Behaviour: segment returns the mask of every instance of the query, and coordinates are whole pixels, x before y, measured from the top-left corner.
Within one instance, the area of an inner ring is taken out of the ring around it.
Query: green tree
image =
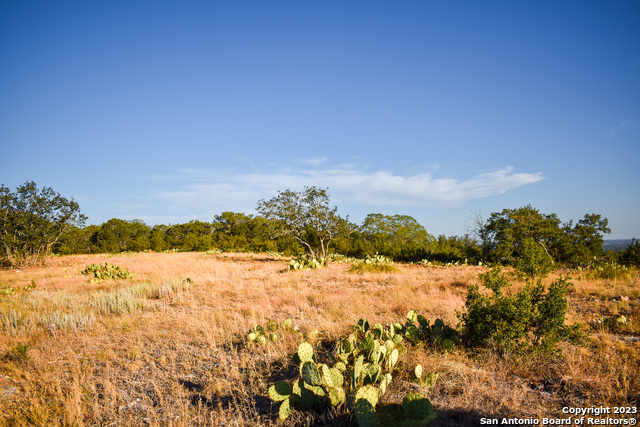
[[[329,206],[330,200],[326,189],[321,189],[314,186],[305,188],[301,193],[289,190],[282,191],[276,196],[269,200],[260,199],[257,205],[257,211],[273,225],[272,237],[289,236],[297,240],[305,249],[312,259],[325,259],[328,253],[330,244],[343,228],[345,220],[336,214],[337,208]]]
[[[372,249],[376,252],[387,256],[399,261],[414,261],[426,258],[431,245],[435,240],[413,217],[406,215],[398,215],[390,216],[377,213],[372,213],[367,216],[363,222],[361,229],[362,236],[371,244]]]
[[[133,220],[129,221],[116,218],[113,218],[102,224],[100,228],[92,237],[92,242],[98,247],[101,252],[112,253],[117,253],[125,251],[140,251],[150,249],[151,245],[150,238],[151,229],[141,220]]]
[[[100,226],[96,225],[91,225],[84,227],[73,226],[63,233],[60,239],[60,243],[54,250],[55,253],[60,255],[81,254],[96,253],[100,251],[92,242],[92,238],[96,233],[100,231]]]
[[[167,241],[167,231],[169,227],[166,225],[162,224],[153,226],[150,233],[150,249],[157,252],[161,252],[169,249],[169,244]]]
[[[445,237],[445,235],[441,235],[431,244],[428,259],[443,262],[454,262],[467,260],[474,263],[480,260],[480,248],[475,240],[470,235]]]
[[[633,266],[640,266],[640,242],[634,238],[629,246],[624,250],[620,254],[620,260],[624,265]]]
[[[477,235],[481,236],[484,256],[493,261],[516,265],[519,261],[521,265],[529,264],[528,269],[531,273],[535,267],[531,262],[542,263],[545,257],[552,266],[556,261],[571,265],[585,263],[602,254],[603,234],[610,232],[607,219],[595,214],[588,214],[574,226],[572,220],[562,226],[556,214],[544,214],[528,205],[517,209],[505,209],[499,213],[492,213],[488,220],[480,225]],[[547,266],[540,266],[545,270]]]
[[[0,256],[0,262],[9,264],[12,268],[40,264],[44,264],[64,233],[72,227],[83,225],[87,217],[80,213],[79,205],[73,199],[69,200],[63,197],[47,186],[39,190],[33,181],[27,181],[13,192],[2,184],[0,188],[0,242],[3,252]]]
[[[214,235],[214,241],[216,246],[223,251],[252,251],[257,252],[274,251],[278,251],[278,243],[269,238],[269,230],[267,220],[261,217],[256,217],[242,213],[238,213],[226,211],[214,217],[213,226],[215,230]]]
[[[168,227],[166,231],[166,239],[172,249],[179,249],[185,251],[205,251],[213,248],[213,237],[214,229],[212,224],[210,223],[197,220],[193,220],[188,223],[175,225]]]
[[[586,264],[594,259],[592,258],[603,255],[604,234],[612,232],[608,226],[608,220],[597,214],[586,214],[583,219],[579,220],[574,226],[572,220],[563,226],[565,237],[560,243],[561,251],[559,251],[563,261],[573,265],[580,264]]]
[[[532,243],[540,247],[553,264],[555,258],[552,250],[563,235],[560,225],[560,221],[555,214],[543,214],[529,205],[516,209],[505,209],[499,213],[492,213],[488,220],[482,224],[482,228],[477,234],[482,236],[483,251],[492,261],[515,264],[516,260],[525,256],[525,251],[532,251]]]

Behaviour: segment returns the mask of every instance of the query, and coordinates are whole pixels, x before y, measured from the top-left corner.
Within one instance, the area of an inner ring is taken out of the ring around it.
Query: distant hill
[[[610,240],[605,240],[603,246],[603,251],[620,251],[626,249],[632,243],[632,239],[614,239]]]

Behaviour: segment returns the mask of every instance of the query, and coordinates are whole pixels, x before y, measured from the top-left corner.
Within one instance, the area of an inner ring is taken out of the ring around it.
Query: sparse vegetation
[[[176,426],[247,425],[257,426],[358,425],[358,417],[347,409],[355,362],[363,355],[363,366],[377,357],[368,349],[354,355],[344,339],[361,349],[385,345],[392,332],[402,339],[393,373],[384,362],[379,375],[369,369],[357,388],[368,386],[379,389],[388,372],[393,377],[373,406],[360,403],[362,424],[374,407],[377,420],[416,420],[404,412],[415,399],[423,412],[431,405],[439,426],[478,426],[480,417],[561,418],[563,406],[632,406],[640,392],[640,352],[636,341],[640,297],[638,272],[632,269],[623,279],[591,279],[586,272],[576,272],[566,293],[551,291],[552,284],[562,280],[555,272],[543,279],[544,295],[555,294],[566,297],[565,326],[575,322],[591,325],[583,347],[560,340],[554,344],[563,354],[514,352],[507,359],[490,347],[463,345],[469,331],[457,326],[456,311],[464,311],[469,285],[486,282],[487,269],[482,266],[426,267],[396,264],[401,274],[352,275],[348,263],[331,262],[324,269],[286,273],[287,259],[275,260],[267,255],[228,253],[213,257],[200,252],[146,253],[111,256],[68,256],[52,259],[49,266],[22,271],[0,270],[0,283],[16,292],[0,296],[0,425],[172,425]],[[291,361],[303,341],[312,345],[316,370],[336,368],[338,361],[350,367],[342,373],[345,402],[333,406],[329,394],[309,407],[292,399],[293,409],[285,421],[280,421],[281,402],[272,401],[268,389],[281,381],[293,388],[301,378],[300,363]],[[74,273],[88,265],[106,262],[136,273],[133,278],[86,286],[86,278]],[[517,276],[506,274],[510,288],[501,287],[504,296],[516,295],[528,286]],[[265,345],[253,344],[247,335],[265,330]],[[369,327],[357,318],[370,318]],[[548,304],[562,312],[562,304]],[[23,290],[34,281],[36,289]]]
[[[481,417],[532,419],[563,416],[562,407],[634,406],[640,393],[640,320],[640,301],[637,241],[620,254],[602,252],[602,235],[609,232],[607,220],[595,214],[562,225],[555,214],[542,214],[530,206],[492,214],[487,222],[477,219],[476,240],[468,236],[434,239],[412,216],[369,214],[360,227],[338,216],[325,190],[309,187],[299,193],[287,190],[272,199],[258,202],[260,217],[224,211],[212,221],[150,227],[138,220],[112,220],[83,228],[78,205],[28,182],[15,193],[1,187],[2,264],[33,267],[23,270],[0,270],[0,425],[123,425],[176,426],[247,425],[326,425],[345,426],[428,425],[438,413],[439,426],[477,425]],[[486,267],[487,262],[506,265],[505,274]],[[573,268],[571,283],[565,269]],[[109,255],[51,255],[97,253]],[[87,286],[86,274],[96,286]]]

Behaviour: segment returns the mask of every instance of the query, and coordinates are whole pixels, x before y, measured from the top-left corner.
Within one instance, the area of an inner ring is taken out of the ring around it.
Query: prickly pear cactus
[[[283,381],[279,381],[268,389],[268,394],[271,399],[276,402],[285,400],[291,396],[293,391],[291,386],[287,383]]]
[[[423,396],[417,393],[409,393],[404,397],[402,406],[406,420],[418,421],[422,423],[418,424],[413,422],[412,425],[426,425],[437,418],[437,414],[433,411],[432,406],[429,400]]]
[[[306,384],[313,386],[320,386],[324,384],[324,381],[321,372],[318,368],[315,363],[308,361],[302,364],[300,368],[300,372],[301,376]]]
[[[279,418],[282,420],[286,420],[292,413],[292,409],[291,400],[290,398],[287,398],[283,400],[281,405],[279,409]]]
[[[301,363],[311,361],[313,361],[314,357],[314,352],[313,348],[310,343],[304,342],[299,345],[297,353]]]
[[[299,378],[291,385],[279,381],[269,389],[269,397],[275,402],[281,402],[279,414],[283,420],[290,415],[295,406],[309,408],[317,404],[336,406],[344,405],[349,412],[354,415],[360,427],[383,427],[394,425],[406,427],[426,425],[433,420],[432,410],[416,396],[410,396],[406,403],[406,409],[399,405],[384,405],[380,416],[375,412],[379,397],[384,395],[393,379],[394,372],[401,366],[400,359],[408,350],[403,343],[408,331],[419,331],[415,324],[408,323],[404,326],[398,323],[387,326],[377,323],[371,327],[366,319],[361,319],[353,327],[353,332],[340,340],[333,353],[334,366],[317,362],[313,346],[307,342],[302,342],[298,347],[294,360],[299,366]],[[257,341],[275,334],[277,324],[270,322],[264,327],[254,327],[252,337]],[[419,384],[425,386],[427,380],[435,379],[432,373],[425,375],[420,365],[414,372]],[[425,321],[416,313],[407,317],[418,321],[422,329]],[[327,360],[326,355],[321,355],[322,360]]]
[[[377,389],[371,385],[367,385],[357,389],[355,396],[355,410],[356,418],[360,427],[375,427],[377,419],[377,416],[375,410],[379,395]]]

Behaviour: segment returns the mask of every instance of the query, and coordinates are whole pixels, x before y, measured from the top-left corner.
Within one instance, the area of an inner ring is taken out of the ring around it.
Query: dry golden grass
[[[285,423],[278,421],[277,408],[267,397],[268,386],[279,379],[292,377],[290,358],[299,343],[297,334],[280,333],[281,339],[262,347],[246,347],[243,337],[254,324],[290,318],[303,332],[318,329],[327,349],[361,317],[377,323],[400,322],[411,308],[431,319],[442,318],[446,324],[457,326],[456,310],[463,310],[468,285],[476,282],[482,267],[446,267],[398,266],[400,273],[348,274],[349,264],[332,264],[321,270],[285,272],[286,262],[258,254],[145,253],[121,255],[70,256],[51,259],[48,267],[17,271],[0,271],[0,287],[23,288],[35,281],[37,288],[0,296],[0,351],[0,425],[144,426],[200,426],[350,425],[344,411],[297,412]],[[501,358],[489,351],[459,349],[448,354],[426,349],[410,349],[403,368],[384,399],[398,402],[407,391],[420,391],[429,397],[439,415],[438,426],[477,425],[481,417],[564,417],[562,407],[636,405],[640,394],[640,352],[638,343],[622,340],[602,327],[585,347],[563,346],[563,357],[521,357]],[[570,321],[595,322],[602,316],[625,314],[632,322],[624,333],[633,334],[640,319],[639,279],[636,273],[621,281],[592,281],[576,276],[570,297]],[[76,274],[90,263],[119,264],[135,274],[135,278],[91,284],[88,277]],[[412,382],[410,372],[417,362],[440,375],[435,387],[426,391]],[[130,311],[100,311],[98,302],[111,298],[133,304]],[[9,312],[20,327],[8,330]]]

